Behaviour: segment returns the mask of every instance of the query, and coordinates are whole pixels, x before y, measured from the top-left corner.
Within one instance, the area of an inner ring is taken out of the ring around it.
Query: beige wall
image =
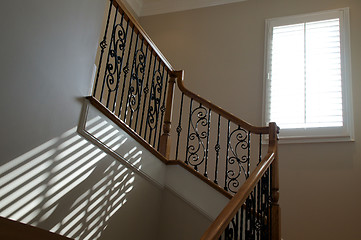
[[[361,99],[361,70],[359,66],[361,61],[361,0],[250,0],[245,2],[175,13],[140,18],[141,23],[174,67],[185,70],[185,82],[190,89],[253,124],[260,125],[262,118],[262,102],[264,51],[264,20],[268,18],[313,12],[350,6],[353,90],[355,133],[356,142],[334,143],[292,144],[280,146],[280,170],[281,192],[280,199],[282,210],[282,233],[285,240],[318,239],[359,239],[361,235],[361,208],[360,204],[361,192],[361,118],[361,109],[357,106]]]

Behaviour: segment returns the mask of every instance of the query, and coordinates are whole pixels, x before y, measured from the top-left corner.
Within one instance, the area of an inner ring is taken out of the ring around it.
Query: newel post
[[[166,107],[164,120],[163,125],[163,133],[160,138],[159,152],[166,158],[169,159],[170,151],[170,144],[171,142],[170,137],[171,123],[173,107],[173,100],[175,81],[176,78],[179,77],[179,72],[172,72],[168,83],[168,87],[167,91],[168,91],[166,102]]]
[[[276,152],[274,161],[271,166],[271,240],[281,240],[281,210],[278,202],[279,200],[279,170],[278,147],[278,134],[279,130],[275,122],[269,124],[270,129],[269,142],[270,146],[274,147]]]

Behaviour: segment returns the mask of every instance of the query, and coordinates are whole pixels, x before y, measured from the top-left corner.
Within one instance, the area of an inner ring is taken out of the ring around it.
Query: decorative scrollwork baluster
[[[163,101],[161,106],[160,107],[161,116],[160,120],[160,124],[164,123],[163,122],[163,120],[164,114],[166,110],[166,106],[165,102],[166,98],[168,82],[168,79],[169,75],[167,70],[166,74],[165,85],[163,95]],[[157,149],[159,152],[159,145],[161,137],[161,132],[162,134],[161,128],[158,132],[158,138]],[[164,65],[163,67],[163,74],[164,72]],[[154,146],[155,148],[155,145]]]
[[[238,188],[240,184],[240,179],[242,171],[244,176],[247,179],[249,175],[249,169],[250,149],[249,147],[250,143],[249,139],[249,135],[246,130],[243,129],[239,127],[229,133],[228,140],[228,147],[227,156],[228,154],[227,163],[227,169],[226,173],[227,187],[228,191],[236,193]],[[243,152],[247,149],[247,154]]]
[[[130,111],[129,124],[130,128],[132,125],[134,112],[138,112],[140,106],[141,100],[142,80],[144,75],[146,63],[146,55],[143,50],[143,39],[138,50],[138,44],[139,34],[138,32],[137,40],[135,46],[133,61],[131,73],[130,77],[130,81],[128,90],[127,101],[125,110],[124,119],[125,121],[127,118],[128,110]]]
[[[113,46],[114,46],[116,28],[117,26],[116,22],[118,13],[118,8],[116,8],[116,10],[114,18],[112,31],[110,43],[110,46],[108,50],[107,60],[106,63],[104,77],[102,86],[100,94],[100,101],[102,101],[104,92],[105,85],[107,84],[109,90],[109,83],[111,86],[115,83],[114,74],[116,70],[115,63],[116,65],[116,58],[114,58],[114,51],[116,51]],[[113,61],[115,62],[110,62]]]
[[[98,65],[97,74],[95,80],[95,82],[93,92],[93,96],[95,97],[97,89],[99,79],[99,75],[101,70],[102,62],[104,51],[107,46],[107,42],[106,38],[108,30],[110,17],[111,16],[112,4],[113,4],[111,0],[109,8],[108,13],[105,30],[104,34],[103,39],[100,43],[100,47],[101,49],[99,61]]]
[[[158,75],[159,79],[157,77],[157,86],[156,90],[159,95],[158,94],[159,97],[157,101],[158,105],[157,104],[156,115],[156,121],[154,131],[154,137],[152,146],[155,147],[156,147],[156,139],[158,135],[157,133],[158,131],[158,126],[161,125],[162,122],[158,120],[160,120],[160,115],[163,116],[164,114],[165,109],[164,102],[161,105],[162,99],[162,94],[164,83],[164,75],[165,67],[163,64],[162,73],[160,73],[160,63],[159,66],[158,70],[160,74]],[[167,81],[166,81],[164,89],[166,90],[167,85]],[[165,95],[164,96],[163,100],[164,98],[165,100]],[[158,132],[161,133],[161,130]],[[165,90],[164,93],[165,94]]]
[[[188,136],[187,153],[187,161],[189,165],[193,166],[196,171],[198,171],[199,166],[205,161],[207,156],[206,153],[206,147],[204,143],[208,136],[208,112],[206,108],[199,104],[199,106],[192,110],[190,114],[190,127]]]
[[[140,82],[141,82],[140,91],[138,96],[139,100],[139,104],[137,113],[135,127],[135,131],[137,131],[138,124],[139,110],[140,112],[141,101],[143,94],[144,80],[146,69],[146,63],[148,55],[148,50],[149,44],[148,46],[147,44],[146,49],[144,64],[144,68],[142,74],[142,76]],[[140,70],[139,68],[138,70]]]
[[[123,26],[124,12],[121,17],[120,23],[116,24],[113,30],[112,37],[112,43],[110,47],[110,59],[107,64],[106,69],[106,81],[108,92],[106,106],[108,109],[112,92],[115,92],[114,100],[116,97],[119,86],[121,70],[123,62],[123,57],[125,49],[126,43],[126,37],[127,33]],[[115,99],[112,105],[115,106]],[[114,112],[114,106],[113,109]],[[116,21],[116,16],[115,19]]]
[[[163,74],[160,68],[160,63],[159,61],[158,68],[158,69],[153,72],[153,76],[151,86],[150,96],[149,99],[147,116],[146,125],[146,135],[147,133],[147,129],[149,126],[149,132],[148,141],[150,144],[153,131],[156,131],[158,123],[159,112],[161,99],[161,95],[163,86],[163,79],[164,67],[163,70]],[[153,144],[154,146],[155,139],[154,137]]]
[[[141,121],[139,134],[142,135],[143,125],[145,125],[147,124],[142,121],[144,121],[144,117],[146,109],[146,102],[149,91],[149,81],[151,69],[153,53],[153,51],[151,48],[149,64],[148,65],[147,80],[144,88],[143,89],[144,96],[143,99],[143,105]],[[154,59],[153,69],[153,73],[154,72],[156,60],[156,56]],[[145,140],[146,138],[146,129],[143,136],[144,138]]]
[[[211,113],[211,109],[208,109],[208,120],[207,124],[208,128],[207,131],[206,148],[205,159],[204,176],[208,178],[207,168],[208,166],[208,161],[209,145],[210,129]]]
[[[128,46],[129,46],[127,50],[128,51],[126,63],[125,66],[119,71],[123,71],[124,75],[123,80],[123,86],[121,94],[120,102],[119,107],[118,117],[121,118],[121,115],[123,110],[123,106],[125,87],[126,83],[128,74],[129,72],[129,61],[132,50],[133,41],[134,29],[134,25],[132,28],[130,39]],[[129,23],[128,21],[128,25],[129,27]]]

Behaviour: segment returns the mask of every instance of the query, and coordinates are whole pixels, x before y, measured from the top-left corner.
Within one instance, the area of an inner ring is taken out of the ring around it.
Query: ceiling
[[[172,12],[187,10],[206,7],[220,5],[224,4],[237,2],[246,1],[247,0],[125,0],[128,4],[134,11],[138,17],[145,16],[153,15]]]

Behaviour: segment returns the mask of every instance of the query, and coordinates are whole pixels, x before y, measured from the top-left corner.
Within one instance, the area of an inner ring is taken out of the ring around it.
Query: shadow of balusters
[[[97,239],[105,228],[109,219],[126,201],[126,194],[132,190],[134,178],[133,174],[117,162],[79,136],[76,132],[76,127],[61,135],[6,163],[0,167],[0,214],[5,217],[20,221],[56,232],[66,236],[78,239]],[[112,125],[98,117],[94,117],[86,123],[93,135],[115,150],[127,141]],[[133,150],[128,154],[137,156],[140,154]]]

